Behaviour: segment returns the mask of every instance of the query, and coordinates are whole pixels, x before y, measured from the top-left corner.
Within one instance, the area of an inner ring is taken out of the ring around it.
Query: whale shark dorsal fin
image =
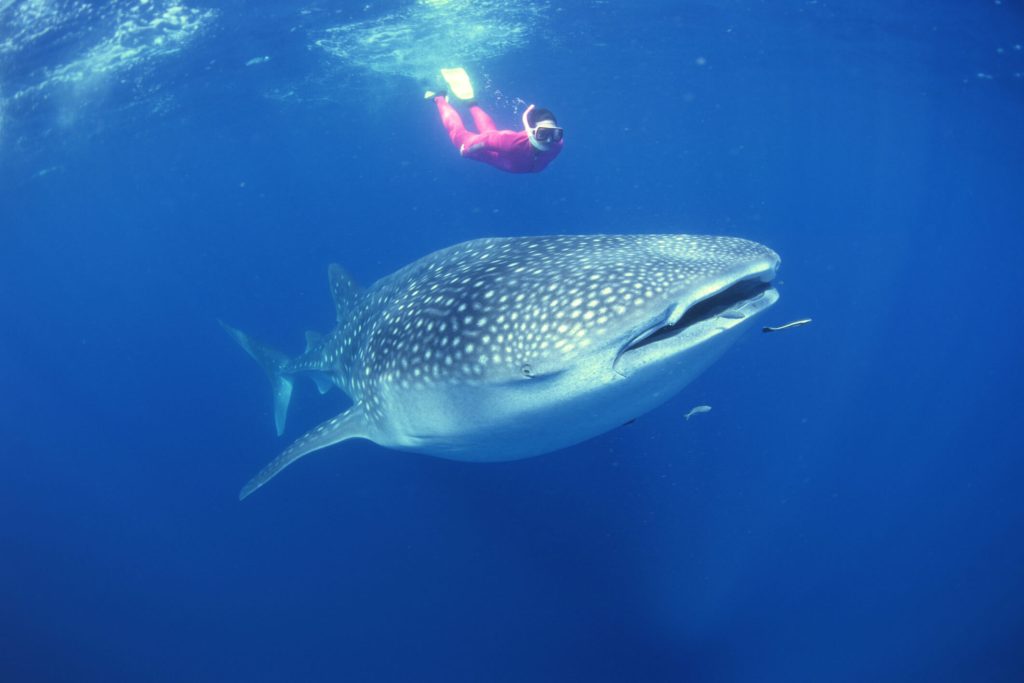
[[[244,499],[267,482],[292,463],[305,455],[334,444],[353,438],[367,438],[368,431],[362,405],[357,403],[347,411],[311,430],[298,439],[266,466],[242,488],[239,494],[239,501]]]
[[[331,293],[335,303],[338,323],[346,320],[360,294],[360,289],[349,273],[338,264],[330,264],[329,269],[329,281]]]

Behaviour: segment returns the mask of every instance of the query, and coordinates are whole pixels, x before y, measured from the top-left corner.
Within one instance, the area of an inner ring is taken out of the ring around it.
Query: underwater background
[[[0,0],[0,681],[1024,681],[1024,535],[1021,302],[1024,207],[1024,3],[1017,0],[867,2],[445,0],[332,2]],[[634,423],[574,447],[530,460],[482,466],[400,453],[355,440],[308,457],[241,504],[237,489],[294,437],[347,407],[339,391],[320,397],[311,383],[297,382],[285,438],[274,436],[268,381],[216,322],[222,318],[289,354],[302,351],[304,330],[334,326],[326,266],[340,261],[365,285],[438,248],[476,237],[572,233],[688,232],[746,236],[780,252],[780,301],[758,324],[813,317],[812,325],[768,336],[753,331],[676,398]],[[566,130],[565,151],[543,174],[515,176],[458,157],[419,83],[441,66],[466,65],[497,124],[515,128],[526,103],[551,107]],[[683,420],[700,403],[714,410]]]

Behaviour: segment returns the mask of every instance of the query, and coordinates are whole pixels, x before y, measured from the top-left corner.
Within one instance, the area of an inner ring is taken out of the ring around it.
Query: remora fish
[[[762,332],[767,333],[781,331],[806,325],[812,322],[812,319],[808,318],[806,319],[801,319],[777,326],[767,326],[762,328]]]
[[[292,360],[225,325],[228,332],[264,367],[273,385],[276,429],[282,434],[294,377],[309,374],[323,393],[336,385],[354,401],[350,409],[303,435],[246,484],[238,497],[245,498],[298,458],[346,439],[363,438],[390,448],[467,461],[501,461],[530,457],[572,445],[614,428],[668,400],[716,360],[747,326],[749,320],[778,301],[771,283],[780,261],[775,251],[754,242],[730,237],[677,235],[578,235],[477,239],[434,252],[361,290],[337,264],[329,267],[329,280],[337,311],[337,327],[325,337],[308,332],[306,353]]]
[[[712,411],[712,407],[708,405],[697,405],[684,415],[684,419],[688,421],[692,416],[705,413]]]

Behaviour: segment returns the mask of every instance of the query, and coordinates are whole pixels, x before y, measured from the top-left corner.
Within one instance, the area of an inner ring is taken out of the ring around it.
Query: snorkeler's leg
[[[435,100],[440,116],[442,123],[446,129],[453,144],[456,148],[461,148],[464,144],[467,138],[471,137],[473,134],[466,130],[460,115],[451,105],[444,96],[437,96]]]
[[[469,109],[477,129],[480,133],[484,133],[496,130],[496,126],[491,118],[482,108],[475,104],[472,104]]]

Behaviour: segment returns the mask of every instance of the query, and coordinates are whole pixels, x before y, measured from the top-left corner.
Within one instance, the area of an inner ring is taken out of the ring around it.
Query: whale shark
[[[329,265],[329,287],[335,303],[337,325],[329,334],[306,333],[306,352],[292,359],[222,322],[225,329],[265,370],[273,389],[275,425],[282,435],[295,378],[309,376],[323,394],[336,387],[351,399],[351,407],[299,437],[240,490],[242,500],[302,456],[349,439],[366,439],[388,448],[465,461],[490,462],[527,458],[563,448],[607,432],[667,401],[719,358],[757,315],[777,302],[778,294],[772,285],[781,258],[767,246],[736,237],[672,234],[566,235],[475,239],[436,251],[361,289],[338,264]]]

